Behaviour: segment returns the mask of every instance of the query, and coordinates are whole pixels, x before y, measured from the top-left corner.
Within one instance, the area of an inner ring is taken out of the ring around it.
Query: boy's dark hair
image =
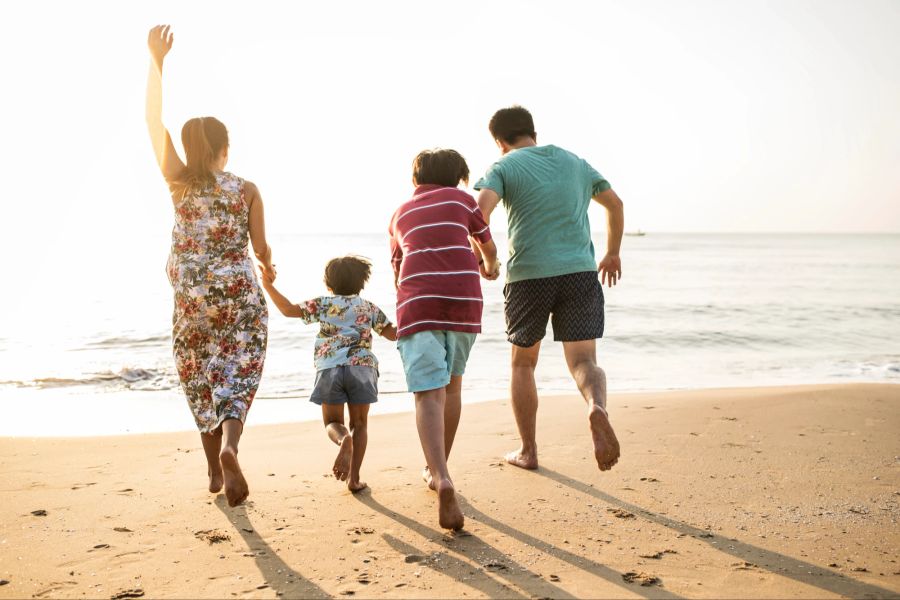
[[[494,139],[501,140],[509,144],[515,144],[521,137],[526,136],[536,140],[533,118],[529,111],[521,106],[515,105],[508,108],[500,109],[494,114],[489,123],[489,130]]]
[[[469,175],[469,169],[463,156],[455,150],[449,149],[434,149],[421,151],[413,160],[413,181],[415,185],[434,184],[449,187],[457,187],[460,181],[468,183]]]
[[[325,284],[335,295],[354,295],[359,293],[369,279],[371,268],[371,264],[366,258],[349,255],[344,257],[332,258],[325,267]]]

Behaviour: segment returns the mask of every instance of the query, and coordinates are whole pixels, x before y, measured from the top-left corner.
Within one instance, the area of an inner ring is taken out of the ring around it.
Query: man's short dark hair
[[[455,150],[449,149],[434,149],[421,151],[413,160],[413,181],[415,185],[434,184],[449,187],[457,187],[460,181],[468,183],[469,175],[469,169],[463,156]]]
[[[516,105],[511,107],[498,110],[489,121],[489,130],[494,139],[503,141],[509,144],[514,144],[522,137],[529,137],[536,140],[536,135],[532,116],[528,110],[521,106]]]
[[[365,258],[351,255],[332,259],[325,266],[325,284],[335,295],[356,295],[362,290],[369,278],[371,270],[371,263]]]

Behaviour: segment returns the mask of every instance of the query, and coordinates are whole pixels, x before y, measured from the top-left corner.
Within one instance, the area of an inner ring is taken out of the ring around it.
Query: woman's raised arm
[[[151,60],[148,75],[146,97],[146,122],[157,162],[166,181],[171,183],[177,179],[184,169],[184,165],[175,149],[170,136],[162,121],[162,71],[164,58],[172,47],[174,36],[170,31],[170,25],[160,25],[151,29],[148,36],[148,46],[151,56]]]

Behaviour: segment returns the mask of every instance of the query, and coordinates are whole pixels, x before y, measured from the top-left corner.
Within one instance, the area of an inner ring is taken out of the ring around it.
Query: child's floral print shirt
[[[349,296],[324,296],[302,302],[299,306],[303,312],[301,317],[305,323],[320,322],[320,329],[315,342],[315,364],[317,371],[345,365],[378,367],[378,361],[371,349],[372,345],[372,330],[380,334],[384,327],[391,325],[389,319],[376,305],[355,295]]]

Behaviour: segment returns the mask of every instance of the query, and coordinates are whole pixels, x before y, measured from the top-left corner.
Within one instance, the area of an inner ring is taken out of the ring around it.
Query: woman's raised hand
[[[174,34],[170,32],[170,25],[158,25],[150,30],[148,37],[148,46],[152,58],[157,66],[161,66],[164,58],[171,48],[174,40]]]

